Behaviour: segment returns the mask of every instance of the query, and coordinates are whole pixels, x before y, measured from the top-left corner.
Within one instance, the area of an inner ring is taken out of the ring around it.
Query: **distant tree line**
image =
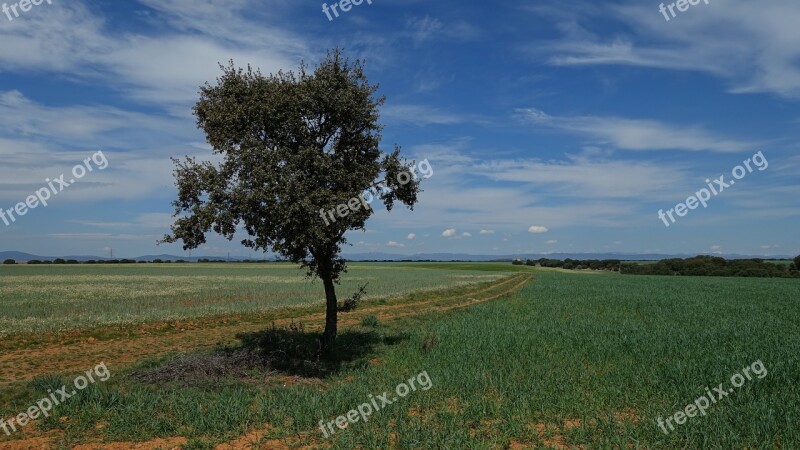
[[[88,260],[83,262],[73,259],[66,260],[59,258],[52,261],[48,260],[36,260],[36,259],[28,261],[27,264],[31,264],[35,265],[40,264],[130,264],[161,263],[172,263],[173,261],[169,260],[163,261],[159,259],[156,259],[150,262],[142,260],[138,261],[129,259],[97,260]],[[6,260],[5,264],[15,264],[15,260]],[[176,260],[175,263],[184,263],[184,260]]]
[[[720,257],[706,256],[698,256],[693,258],[681,259],[677,258],[662,260],[652,264],[642,264],[630,263],[622,264],[621,273],[637,275],[662,275],[695,276],[748,277],[771,277],[790,278],[795,277],[800,278],[800,256],[796,257],[791,264],[770,263],[760,258],[728,260]]]
[[[541,258],[537,260],[528,259],[524,261],[520,259],[513,260],[511,264],[518,265],[523,265],[545,267],[569,269],[570,270],[582,270],[586,269],[595,270],[619,271],[621,260],[616,259],[594,260],[577,260],[569,258],[563,260],[556,259]]]
[[[577,260],[568,258],[564,260],[541,258],[536,260],[528,259],[514,259],[511,264],[518,265],[561,268],[572,270],[597,270],[618,271],[623,274],[637,275],[706,276],[751,277],[761,277],[800,278],[800,256],[795,257],[791,264],[772,263],[759,258],[730,260],[719,257],[707,256],[698,256],[692,258],[682,259],[678,258],[662,260],[657,262],[644,264],[632,262],[624,263],[616,259],[594,260]]]

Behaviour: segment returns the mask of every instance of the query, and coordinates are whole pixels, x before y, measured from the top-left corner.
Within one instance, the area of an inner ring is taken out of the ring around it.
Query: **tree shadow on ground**
[[[373,330],[368,332],[347,330],[338,334],[335,348],[328,354],[321,354],[320,334],[316,332],[306,332],[302,324],[292,323],[284,328],[273,327],[262,331],[240,334],[236,336],[242,343],[242,348],[257,352],[272,370],[276,370],[293,375],[322,378],[335,374],[345,366],[352,366],[375,352],[376,347],[380,345],[396,345],[408,339],[409,334],[386,335]]]
[[[346,330],[338,334],[335,350],[326,355],[320,354],[319,333],[305,331],[303,324],[292,323],[285,327],[272,327],[261,331],[237,334],[236,338],[241,341],[241,346],[220,348],[210,352],[197,352],[177,356],[161,364],[130,374],[135,379],[148,383],[160,383],[179,382],[191,385],[199,385],[219,382],[226,379],[252,379],[255,374],[278,371],[284,374],[312,378],[327,378],[347,367],[354,367],[375,353],[379,345],[392,346],[409,339],[409,335],[405,333],[386,335],[375,330],[367,331]]]

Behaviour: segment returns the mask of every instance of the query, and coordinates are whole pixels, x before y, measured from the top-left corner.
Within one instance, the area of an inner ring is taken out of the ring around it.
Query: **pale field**
[[[209,316],[258,312],[275,308],[305,306],[324,303],[324,291],[320,281],[307,278],[304,271],[294,265],[278,263],[228,264],[172,264],[61,265],[0,265],[0,336],[28,333],[48,332],[105,325],[132,325],[137,323],[170,320],[180,320]],[[415,267],[411,264],[387,263],[353,263],[336,289],[340,300],[357,291],[359,286],[367,284],[366,301],[388,298],[414,292],[495,280],[511,274],[511,272],[488,272],[477,270]]]

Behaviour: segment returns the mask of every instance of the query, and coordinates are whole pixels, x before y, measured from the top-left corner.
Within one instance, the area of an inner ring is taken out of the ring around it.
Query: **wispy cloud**
[[[735,141],[718,136],[695,125],[671,125],[653,120],[610,117],[582,116],[564,117],[551,116],[535,108],[516,109],[517,115],[525,122],[538,126],[552,128],[587,136],[601,143],[607,143],[619,149],[628,150],[675,150],[725,152],[739,152],[751,149],[758,144]]]
[[[629,0],[617,5],[608,4],[602,9],[550,4],[550,8],[534,10],[538,14],[546,14],[560,21],[563,37],[545,46],[538,43],[536,53],[549,52],[551,65],[624,65],[683,71],[697,71],[727,80],[731,86],[730,91],[736,93],[766,92],[792,98],[800,98],[800,68],[796,63],[800,55],[800,30],[795,26],[800,20],[800,3],[793,0],[775,0],[768,2],[754,2],[747,0],[727,0],[723,3],[713,3],[692,9],[667,23],[654,5]],[[593,22],[601,16],[605,20],[611,19],[622,22],[629,32],[608,38],[590,31]]]

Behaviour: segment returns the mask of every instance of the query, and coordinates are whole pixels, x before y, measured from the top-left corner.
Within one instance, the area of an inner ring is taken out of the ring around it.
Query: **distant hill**
[[[546,258],[563,260],[568,258],[585,260],[590,259],[617,259],[629,261],[659,260],[673,258],[689,258],[703,254],[648,254],[626,253],[559,253],[537,254],[495,255],[477,255],[461,253],[423,253],[412,255],[395,254],[376,252],[377,253],[346,254],[342,256],[351,261],[473,261],[478,262],[501,261],[511,261],[515,259],[533,259]],[[32,260],[53,260],[57,258],[72,259],[83,262],[89,260],[102,261],[112,259],[106,257],[79,255],[57,256],[43,256],[15,251],[1,251],[0,260],[13,259],[19,262],[26,262]],[[228,260],[223,256],[179,256],[167,254],[143,255],[134,258],[122,256],[113,259],[130,259],[138,261],[151,261],[157,259],[174,261],[181,260],[192,262],[196,262],[200,259],[221,260]],[[772,259],[791,259],[796,255],[773,255],[769,256],[757,255],[722,254],[716,255],[727,259],[747,259],[751,258]],[[242,261],[248,259],[274,261],[275,256],[263,256],[253,258],[231,257],[230,261]]]

